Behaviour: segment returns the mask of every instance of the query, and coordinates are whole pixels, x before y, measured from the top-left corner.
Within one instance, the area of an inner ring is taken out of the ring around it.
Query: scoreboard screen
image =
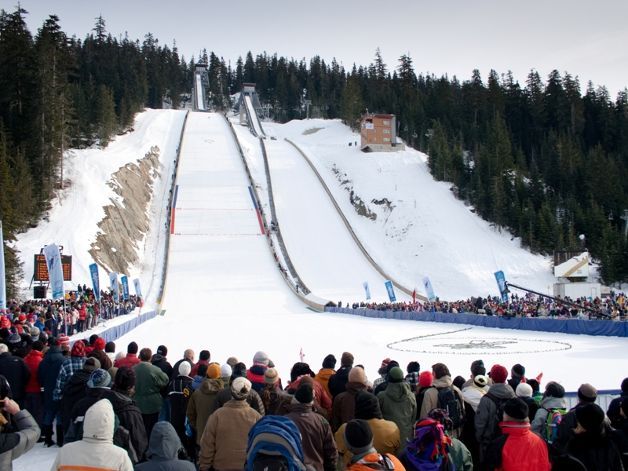
[[[42,254],[35,254],[34,259],[34,281],[49,282],[49,276],[45,256]],[[72,255],[61,255],[63,277],[64,281],[72,281]]]

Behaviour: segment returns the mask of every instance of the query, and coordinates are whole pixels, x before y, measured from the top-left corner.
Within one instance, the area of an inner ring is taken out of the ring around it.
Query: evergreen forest
[[[297,59],[264,53],[253,56],[250,52],[232,64],[205,50],[187,63],[175,46],[162,45],[150,32],[142,40],[111,36],[102,17],[97,18],[92,32],[82,40],[69,36],[60,29],[58,17],[51,15],[33,36],[25,22],[26,11],[18,7],[14,12],[0,11],[0,212],[5,240],[10,240],[45,216],[55,192],[64,187],[63,152],[70,148],[105,146],[117,135],[131,130],[134,115],[145,108],[181,108],[189,97],[196,62],[207,64],[209,79],[208,100],[214,110],[226,111],[243,83],[255,83],[261,101],[272,118],[281,122],[304,117],[339,118],[356,130],[365,111],[396,114],[399,136],[409,145],[429,154],[428,164],[435,179],[452,183],[452,192],[481,217],[520,238],[525,246],[537,253],[550,254],[556,250],[579,250],[584,244],[600,264],[603,281],[610,284],[628,279],[628,255],[626,233],[628,202],[628,89],[612,97],[604,86],[582,85],[577,77],[555,70],[543,78],[533,69],[522,84],[509,72],[490,71],[484,80],[479,70],[472,70],[469,79],[416,73],[412,57],[403,54],[395,65],[386,65],[378,49],[370,65],[353,65],[350,71],[334,60],[327,62],[319,57]],[[20,271],[14,251],[6,246],[8,297],[14,292]]]

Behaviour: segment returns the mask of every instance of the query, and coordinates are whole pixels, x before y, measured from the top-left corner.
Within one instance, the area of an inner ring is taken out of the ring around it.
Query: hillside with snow
[[[302,120],[284,124],[264,123],[264,130],[278,139],[288,138],[300,147],[316,166],[371,256],[389,272],[409,288],[418,287],[417,292],[423,292],[422,281],[426,275],[430,278],[436,294],[442,299],[450,300],[498,293],[493,272],[503,269],[508,280],[542,292],[549,292],[554,281],[550,258],[532,254],[521,247],[520,240],[484,221],[452,193],[451,184],[435,181],[429,173],[426,155],[412,149],[396,152],[363,153],[355,145],[361,138],[338,120]]]

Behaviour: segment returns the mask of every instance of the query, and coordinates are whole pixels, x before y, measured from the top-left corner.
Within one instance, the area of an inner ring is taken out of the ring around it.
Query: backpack
[[[304,458],[301,441],[301,434],[295,423],[287,417],[281,416],[264,416],[253,426],[249,432],[245,467],[245,471],[305,471]]]
[[[499,398],[493,394],[489,391],[484,396],[488,398],[495,404],[496,408],[496,420],[492,424],[492,437],[496,437],[502,435],[501,430],[498,425],[503,419],[504,405],[510,398]]]
[[[416,393],[415,394],[416,401],[417,405],[417,414],[416,419],[417,421],[421,419],[423,417],[420,417],[422,405],[424,398],[425,395],[428,390],[435,388],[434,386],[428,386],[430,387],[422,388],[420,392]]]
[[[417,422],[414,429],[414,434],[412,439],[407,442],[405,453],[405,458],[411,465],[415,469],[428,471],[437,470],[449,470],[454,469],[453,464],[449,458],[449,452],[452,442],[450,438],[446,435],[443,425],[439,422],[433,419],[424,419]]]
[[[451,387],[447,387],[443,388],[437,388],[438,394],[438,407],[447,411],[449,419],[452,421],[452,426],[453,430],[459,429],[464,424],[464,413],[461,406],[461,403],[455,390]]]
[[[543,432],[543,437],[548,444],[552,444],[557,439],[558,435],[558,430],[560,425],[562,421],[562,417],[567,413],[567,408],[551,408],[547,410],[547,415]]]

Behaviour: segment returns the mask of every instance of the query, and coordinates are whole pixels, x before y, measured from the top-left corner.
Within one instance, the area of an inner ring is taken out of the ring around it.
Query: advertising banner
[[[504,273],[500,269],[500,271],[494,273],[500,293],[502,302],[506,303],[507,301],[508,303],[508,289],[507,287]]]
[[[100,300],[99,274],[98,269],[98,265],[95,263],[89,265],[89,268],[91,276],[94,293],[96,300]]]
[[[427,296],[429,301],[434,301],[436,298],[430,279],[426,275],[423,279],[423,285]]]
[[[122,290],[123,298],[126,302],[129,298],[129,289],[128,278],[125,274],[121,278]]]
[[[114,302],[117,303],[119,302],[119,294],[120,296],[119,290],[118,273],[114,272],[110,272],[109,275],[111,291],[112,291],[113,297]]]
[[[395,302],[396,298],[392,281],[388,280],[386,282],[385,280],[385,285],[389,298],[390,302]]]
[[[52,299],[62,299],[64,295],[63,278],[63,274],[60,251],[56,244],[49,244],[44,247],[44,254],[48,271],[52,293]]]
[[[369,285],[367,281],[363,282],[363,287],[365,291],[366,300],[370,300],[371,299],[371,295]]]

